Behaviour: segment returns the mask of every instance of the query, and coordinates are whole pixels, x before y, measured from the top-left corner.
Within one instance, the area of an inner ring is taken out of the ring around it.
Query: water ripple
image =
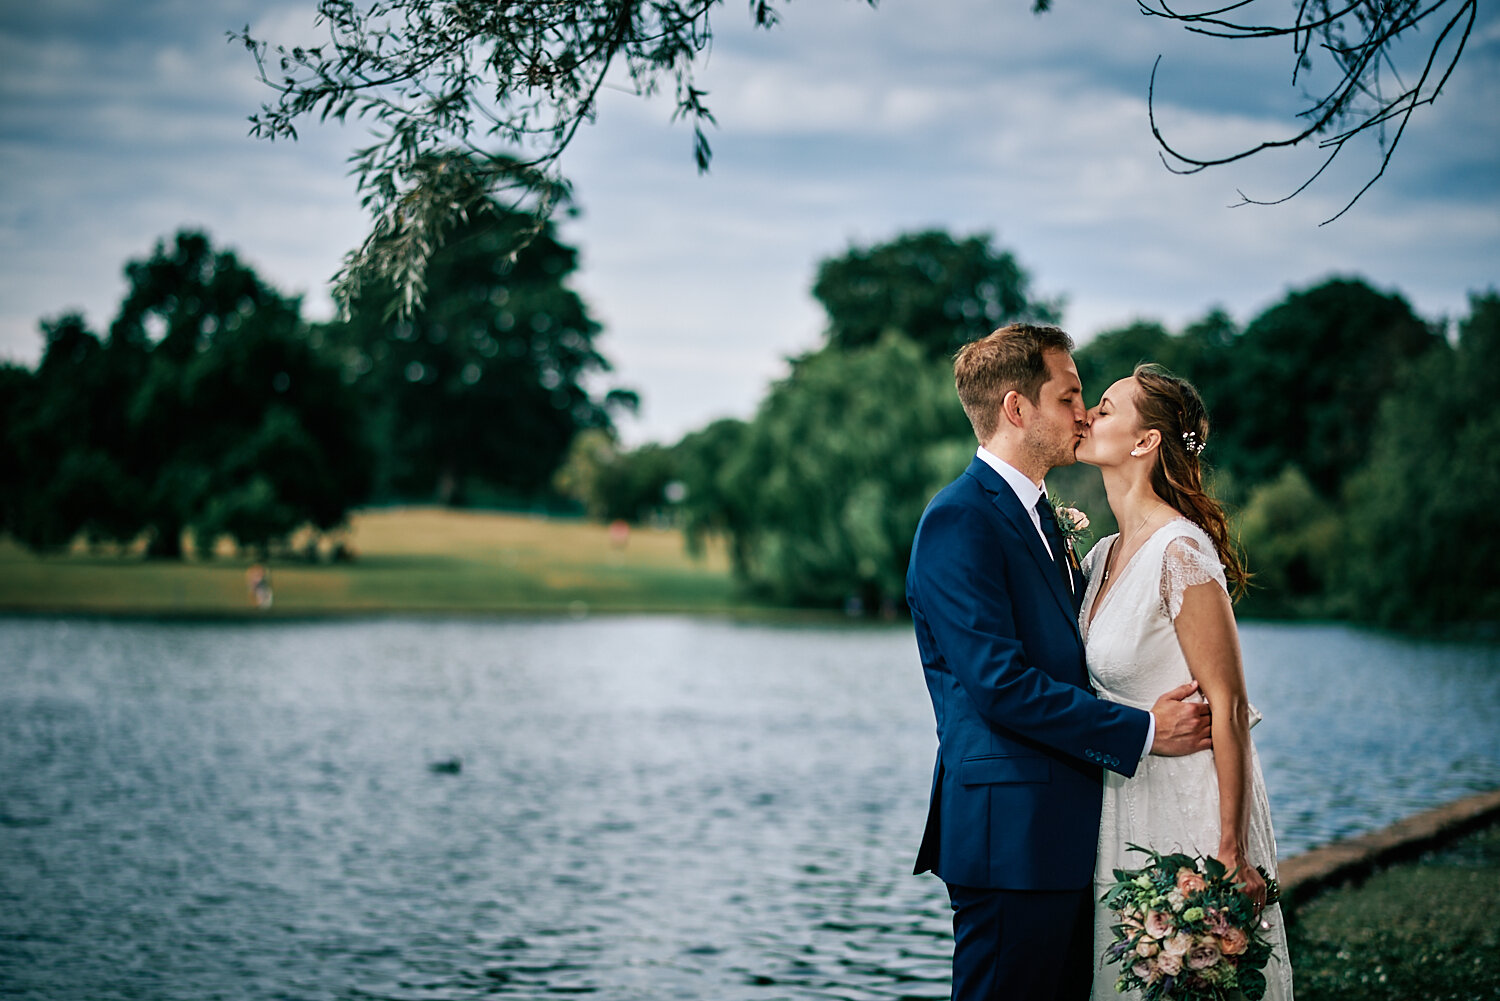
[[[907,875],[922,823],[935,739],[909,630],[784,628],[645,618],[558,623],[382,622],[240,626],[26,620],[0,622],[0,958],[0,994],[31,999],[393,999],[594,997],[616,1001],[932,1000],[947,997],[951,918],[939,883]],[[1256,732],[1285,854],[1500,782],[1500,655],[1495,648],[1417,643],[1332,627],[1252,626],[1242,636],[1252,697],[1267,716]]]

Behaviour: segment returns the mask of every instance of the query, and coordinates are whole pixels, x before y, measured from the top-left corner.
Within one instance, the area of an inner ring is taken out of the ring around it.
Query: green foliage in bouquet
[[[1272,954],[1253,901],[1236,883],[1234,877],[1217,858],[1162,853],[1130,844],[1129,849],[1150,855],[1151,864],[1139,870],[1114,869],[1115,883],[1100,899],[1116,914],[1115,941],[1104,951],[1105,960],[1123,967],[1115,986],[1118,991],[1139,990],[1147,1001],[1259,1001],[1267,991],[1263,971]],[[1268,905],[1276,901],[1275,882],[1267,876]]]

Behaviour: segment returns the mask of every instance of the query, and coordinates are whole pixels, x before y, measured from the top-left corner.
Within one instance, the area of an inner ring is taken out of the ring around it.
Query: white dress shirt
[[[1011,488],[1027,513],[1046,551],[1051,553],[1036,507],[1038,500],[1046,495],[1045,484],[1038,484],[1011,465],[980,446],[976,454],[978,458],[1000,475]],[[1148,729],[1141,757],[1143,761],[1153,745],[1156,726],[1154,714],[1148,713]]]
[[[977,457],[988,465],[1003,478],[1015,493],[1029,517],[1045,549],[1051,554],[1051,550],[1042,528],[1036,506],[1039,499],[1046,495],[1045,484],[1037,484],[1017,469],[980,446],[977,451]]]

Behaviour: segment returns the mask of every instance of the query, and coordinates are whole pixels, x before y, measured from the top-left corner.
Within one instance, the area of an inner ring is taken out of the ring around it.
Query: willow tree
[[[915,525],[932,494],[959,473],[973,454],[974,440],[954,394],[950,362],[931,358],[924,347],[893,330],[873,344],[850,350],[828,347],[793,361],[791,374],[774,385],[723,465],[721,486],[741,517],[731,522],[737,574],[756,592],[786,604],[835,606],[852,600],[867,611],[904,605],[904,582]]]

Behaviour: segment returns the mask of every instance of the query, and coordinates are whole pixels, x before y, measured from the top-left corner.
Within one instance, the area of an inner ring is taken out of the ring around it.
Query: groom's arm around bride
[[[1013,324],[963,348],[955,364],[956,389],[982,446],[966,472],[933,498],[914,539],[907,591],[939,739],[927,824],[915,871],[932,871],[947,883],[955,912],[954,998],[1087,998],[1091,973],[1091,895],[1101,796],[1101,766],[1131,776],[1146,752],[1184,754],[1208,746],[1206,706],[1179,701],[1193,690],[1189,685],[1145,711],[1099,700],[1088,686],[1076,608],[1083,580],[1046,541],[1044,477],[1050,468],[1070,463],[1086,413],[1068,336],[1055,328]]]

